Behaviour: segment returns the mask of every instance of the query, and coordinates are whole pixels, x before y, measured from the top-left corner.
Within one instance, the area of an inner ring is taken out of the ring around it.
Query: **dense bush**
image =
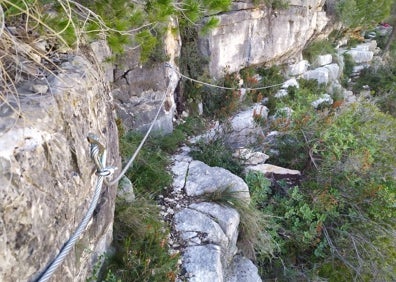
[[[367,27],[374,26],[385,19],[390,15],[391,10],[392,0],[381,0],[377,1],[369,0],[342,0],[337,2],[336,9],[339,20],[343,22],[346,26],[351,27]]]
[[[315,58],[319,55],[330,54],[335,54],[335,49],[331,41],[327,40],[322,40],[320,41],[314,41],[310,43],[306,47],[303,51],[303,55],[305,59],[307,59],[310,63],[314,63]]]
[[[374,104],[367,102],[353,104],[348,107],[335,108],[329,107],[315,111],[309,102],[317,96],[302,86],[286,104],[294,110],[287,123],[275,124],[281,133],[280,142],[275,144],[280,153],[277,160],[282,160],[282,165],[303,169],[304,176],[299,187],[289,187],[284,183],[277,183],[285,189],[266,191],[266,202],[260,206],[264,214],[271,215],[270,231],[280,248],[277,260],[259,262],[265,278],[275,277],[287,280],[328,279],[332,281],[371,280],[391,281],[395,279],[396,267],[395,247],[396,184],[394,172],[396,161],[396,140],[396,120],[391,116],[379,110]],[[281,102],[278,107],[285,106]]]
[[[232,156],[232,150],[225,144],[225,140],[222,136],[218,136],[206,142],[207,141],[201,141],[194,146],[194,150],[190,153],[192,157],[205,163],[210,166],[214,166],[226,168],[233,173],[237,175],[241,175],[243,168],[242,164]]]
[[[382,66],[378,68],[367,68],[362,71],[354,86],[354,91],[358,92],[362,90],[364,86],[368,86],[370,90],[375,102],[383,112],[387,112],[395,117],[396,115],[396,69],[394,61],[391,61],[390,63]]]

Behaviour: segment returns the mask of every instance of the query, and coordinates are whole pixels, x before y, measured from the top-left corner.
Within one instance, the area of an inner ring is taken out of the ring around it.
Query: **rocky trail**
[[[164,220],[171,224],[171,232],[168,242],[172,252],[181,253],[181,269],[179,281],[244,281],[248,282],[261,281],[257,268],[249,258],[245,257],[238,247],[239,228],[241,217],[237,210],[231,206],[221,203],[208,201],[206,195],[224,190],[227,186],[243,201],[249,202],[250,197],[248,187],[243,179],[220,167],[211,167],[200,161],[194,160],[190,155],[191,147],[183,146],[172,158],[172,163],[170,170],[173,176],[173,183],[160,198],[161,214]],[[264,103],[257,103],[248,109],[240,112],[229,119],[228,127],[217,124],[202,135],[193,137],[188,142],[192,147],[201,140],[208,142],[222,134],[227,145],[234,149],[234,157],[239,159],[244,165],[244,173],[251,171],[258,171],[274,183],[280,179],[285,179],[289,187],[298,185],[301,175],[300,171],[281,167],[266,163],[269,157],[265,152],[250,149],[251,145],[260,142],[271,142],[278,132],[265,132],[261,126],[254,120],[254,116],[260,113],[260,119],[276,119],[275,115],[270,113]],[[339,49],[338,62],[333,62],[333,55],[323,55],[318,57],[314,66],[310,66],[306,60],[289,66],[288,74],[289,78],[275,96],[279,98],[289,94],[286,89],[290,86],[299,87],[296,78],[300,77],[329,85],[328,92],[312,103],[312,111],[322,104],[330,105],[334,102],[331,96],[336,91],[341,92],[346,106],[350,103],[356,101],[357,97],[350,91],[342,87],[339,80],[345,63],[341,60],[343,52],[348,52],[356,64],[351,77],[357,76],[362,69],[376,59],[375,54],[379,53],[375,41],[370,41],[359,45],[351,50]]]

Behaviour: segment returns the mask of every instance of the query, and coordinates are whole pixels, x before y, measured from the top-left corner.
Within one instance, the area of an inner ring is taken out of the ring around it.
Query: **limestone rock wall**
[[[8,282],[23,281],[34,281],[39,274],[58,253],[60,249],[73,233],[85,214],[93,196],[97,178],[94,164],[90,157],[89,146],[87,136],[90,132],[96,134],[108,147],[108,164],[120,167],[117,129],[108,87],[91,62],[81,56],[70,56],[61,66],[57,76],[51,76],[46,79],[31,81],[19,89],[19,95],[12,102],[12,96],[7,103],[2,103],[0,111],[0,247],[0,281]],[[100,254],[106,251],[112,240],[112,228],[116,187],[104,187],[93,217],[83,235],[66,259],[49,281],[85,281]]]
[[[176,60],[180,55],[181,42],[179,34],[173,31],[178,28],[178,24],[176,20],[170,19],[168,31],[163,38],[163,45],[164,50],[158,50],[164,54],[154,54],[161,57],[156,61],[156,59],[150,59],[148,63],[142,65],[139,61],[140,55],[138,48],[132,48],[125,53],[120,61],[116,63],[115,70],[115,83],[113,93],[115,100],[117,114],[126,130],[138,129],[145,132],[150,125],[161,103],[163,96],[166,95],[166,99],[164,105],[161,110],[159,117],[155,124],[154,131],[158,131],[162,133],[170,133],[173,129],[173,119],[176,108],[174,94],[176,88],[178,84],[179,78],[178,74],[166,65],[163,60],[177,68]]]
[[[263,6],[254,6],[251,1],[235,1],[232,10],[216,15],[220,22],[219,26],[210,31],[209,34],[200,37],[199,44],[200,51],[209,61],[209,73],[216,78],[223,76],[225,69],[232,73],[250,65],[289,61],[293,58],[299,60],[301,56],[301,52],[306,43],[313,37],[322,33],[329,21],[323,8],[325,0],[290,0],[288,9],[274,9]]]

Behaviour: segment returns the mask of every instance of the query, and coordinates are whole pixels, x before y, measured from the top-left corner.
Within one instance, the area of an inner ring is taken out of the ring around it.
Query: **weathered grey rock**
[[[294,78],[291,78],[286,81],[282,84],[282,88],[285,89],[287,89],[289,87],[294,87],[299,88],[299,84],[296,79],[297,78],[292,77]]]
[[[344,99],[346,103],[353,103],[357,101],[357,97],[354,95],[353,91],[345,91],[344,94]]]
[[[225,131],[228,131],[227,142],[232,148],[246,147],[255,143],[264,135],[261,128],[255,120],[255,119],[266,120],[268,116],[268,108],[260,104],[255,104],[254,106],[247,110],[241,112],[236,115],[231,119],[230,124],[230,129],[226,128]]]
[[[269,159],[269,156],[264,153],[260,152],[255,152],[250,149],[244,148],[240,148],[235,151],[235,153],[233,153],[233,157],[237,158],[245,165],[255,165],[259,164],[264,163]]]
[[[342,97],[345,91],[346,91],[343,87],[339,82],[340,81],[333,81],[335,82],[331,83],[327,89],[327,93],[334,97]]]
[[[302,75],[304,79],[309,80],[315,80],[320,84],[328,84],[330,80],[329,79],[329,71],[327,68],[323,67],[320,67],[313,70],[310,70],[306,72]]]
[[[363,43],[358,44],[357,46],[352,49],[356,49],[354,50],[370,51],[375,52],[377,48],[377,44],[376,40],[370,40],[370,41]]]
[[[135,196],[132,182],[125,176],[123,176],[120,181],[119,184],[119,186],[117,190],[117,198],[123,200],[128,203],[132,203],[135,199],[136,198]]]
[[[282,98],[288,96],[288,92],[287,89],[285,89],[281,88],[283,89],[279,89],[275,95],[274,94],[275,98]]]
[[[332,63],[332,55],[330,54],[326,54],[324,55],[320,55],[316,57],[313,63],[314,68],[315,67],[319,67],[327,65]]]
[[[238,227],[240,220],[240,216],[236,210],[226,206],[222,206],[218,204],[214,203],[204,202],[199,203],[190,204],[189,208],[200,212],[208,215],[213,218],[215,222],[219,224],[229,241],[229,245],[235,248],[235,250],[228,251],[229,254],[230,252],[233,256],[236,252],[236,242],[238,237]]]
[[[232,263],[230,267],[230,271],[226,276],[224,280],[226,282],[260,282],[262,281],[259,275],[258,274],[258,270],[256,266],[248,259],[242,256],[236,255],[238,256],[235,256]]]
[[[233,174],[227,170],[223,168],[217,167],[211,167],[207,165],[202,162],[193,160],[190,164],[188,168],[188,174],[186,178],[185,187],[186,194],[189,196],[198,196],[202,195],[206,193],[211,193],[219,189],[229,188],[231,192],[232,191],[236,193],[236,195],[242,199],[249,199],[249,191],[247,186],[245,182],[239,177]]]
[[[184,270],[188,273],[184,276],[187,276],[189,282],[221,281],[223,281],[223,272],[221,262],[221,250],[219,246],[211,244],[206,245],[198,246],[193,246],[187,247],[182,256]]]
[[[175,61],[179,56],[181,44],[180,36],[171,31],[177,28],[177,21],[171,18],[169,23],[168,30],[164,38],[164,56],[169,58],[168,63],[172,68],[165,65],[165,62],[158,63],[152,62],[142,66],[139,61],[140,54],[137,49],[126,50],[121,61],[115,71],[115,87],[113,94],[115,101],[117,114],[126,130],[136,129],[140,131],[146,131],[152,123],[165,95],[165,101],[153,129],[156,132],[164,134],[172,132],[173,128],[173,120],[176,108],[174,97],[174,92],[179,81],[179,76],[173,68],[179,70]]]
[[[334,101],[333,101],[332,97],[328,94],[322,94],[320,98],[312,102],[311,105],[316,109],[322,106],[328,106],[332,105]]]
[[[58,76],[48,78],[50,95],[19,96],[18,117],[13,125],[3,132],[0,139],[0,231],[0,281],[33,281],[47,266],[76,229],[86,212],[92,198],[97,179],[94,162],[91,160],[87,138],[88,133],[95,133],[106,146],[108,153],[107,164],[121,167],[118,148],[118,135],[111,100],[104,86],[104,81],[92,64],[82,57],[76,56],[70,58],[69,62],[62,65]],[[93,218],[76,246],[53,276],[51,281],[85,281],[100,254],[106,251],[112,239],[112,227],[116,186],[103,189]]]
[[[306,60],[302,60],[297,63],[289,65],[286,71],[286,74],[289,76],[297,76],[302,74],[305,73],[310,65],[308,61]]]
[[[374,54],[373,51],[367,51],[363,49],[353,49],[346,52],[347,54],[351,55],[352,58],[355,63],[357,63],[357,64],[370,62],[373,58]]]
[[[262,173],[267,176],[272,175],[288,175],[297,176],[301,175],[300,171],[296,170],[289,169],[269,164],[258,164],[260,165],[253,166],[249,166],[246,168],[246,172],[253,171],[257,171]]]
[[[201,235],[201,239],[202,243],[207,244],[213,244],[221,246],[224,249],[228,248],[229,240],[222,229],[219,224],[203,213],[189,208],[186,208],[181,210],[175,214],[174,219],[175,230],[180,233],[189,232],[195,232]],[[187,245],[195,245],[195,243],[187,240]]]
[[[238,237],[238,229],[240,218],[239,213],[231,207],[210,202],[196,202],[177,210],[173,218],[174,227],[181,241],[181,245],[185,247],[182,251],[182,271],[184,279],[188,281],[225,281],[225,275],[232,272],[231,265],[238,250],[236,244]],[[172,158],[174,162],[171,169],[174,175],[172,194],[184,188],[188,196],[197,196],[230,187],[231,191],[236,191],[235,195],[248,203],[249,199],[248,187],[242,179],[221,168],[208,166],[201,162],[192,160],[188,155],[189,149],[184,148],[181,153]],[[239,277],[245,277],[243,272],[258,271],[250,266],[241,272]],[[246,277],[254,277],[255,273],[247,274]]]
[[[341,74],[339,65],[335,63],[332,64],[330,64],[323,67],[328,70],[328,74],[329,82],[335,82],[339,79],[340,75]]]
[[[182,153],[172,156],[172,160],[173,164],[171,168],[171,171],[173,175],[173,182],[172,184],[173,190],[179,192],[183,190],[185,186],[186,180],[186,178],[192,158],[188,156],[188,151],[189,153],[190,149],[191,148],[185,147],[182,148]]]
[[[0,137],[16,124],[19,119],[19,111],[20,109],[18,103],[15,101],[5,101],[0,104]]]
[[[367,64],[362,64],[360,65],[356,65],[354,66],[352,71],[352,75],[356,75],[358,76],[363,69],[364,71],[364,69],[369,67],[369,65]]]
[[[390,25],[388,26],[379,25],[375,28],[377,33],[382,36],[385,36],[390,34],[393,28]]]
[[[103,73],[104,78],[106,82],[114,82],[113,66],[108,60],[112,55],[112,53],[109,46],[108,45],[106,40],[97,40],[93,42],[90,45],[100,66]]]
[[[299,57],[308,39],[322,32],[328,22],[326,15],[322,10],[325,1],[321,0],[298,1],[290,1],[288,9],[274,10],[267,8],[265,4],[256,6],[252,3],[242,2],[236,2],[230,11],[216,15],[220,22],[218,26],[210,31],[207,35],[200,35],[199,46],[202,54],[209,59],[209,74],[216,78],[223,76],[226,66],[231,73],[250,65],[285,61],[292,57]]]

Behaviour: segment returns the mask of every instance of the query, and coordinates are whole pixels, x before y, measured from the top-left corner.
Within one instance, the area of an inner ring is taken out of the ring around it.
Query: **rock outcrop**
[[[85,214],[92,199],[97,179],[94,163],[91,159],[87,137],[88,133],[94,133],[107,145],[108,164],[120,167],[117,129],[112,108],[112,100],[103,78],[88,60],[81,56],[73,56],[61,65],[57,76],[51,75],[45,80],[30,81],[18,90],[18,97],[1,106],[8,111],[1,111],[0,128],[0,201],[0,280],[5,282],[24,281],[33,281],[55,257],[64,244],[74,232]],[[97,207],[87,229],[72,251],[54,274],[50,281],[84,281],[90,273],[100,254],[106,251],[112,240],[112,228],[116,187],[103,187]],[[41,94],[33,93],[36,89],[41,89]]]
[[[290,0],[287,9],[274,9],[261,5],[255,5],[250,1],[235,1],[230,11],[215,15],[220,22],[219,26],[213,29],[206,35],[200,37],[199,46],[202,54],[209,59],[209,74],[216,78],[223,77],[225,69],[232,73],[250,65],[288,61],[292,58],[299,59],[303,48],[312,37],[321,34],[329,21],[323,8],[325,0],[310,0],[306,1],[296,0]]]
[[[168,68],[161,57],[158,63],[153,59],[148,63],[142,65],[139,60],[141,55],[136,48],[131,48],[131,50],[127,50],[120,60],[116,63],[113,94],[115,101],[117,114],[126,130],[133,130],[146,131],[154,119],[165,95],[165,101],[159,115],[153,130],[165,134],[172,132],[173,128],[173,119],[175,114],[176,108],[174,93],[179,81],[179,76],[172,68]],[[167,62],[177,69],[177,65],[175,62],[180,55],[181,42],[180,36],[171,31],[178,28],[177,20],[170,19],[168,31],[163,39],[163,50],[159,51],[165,53],[156,55],[168,58]]]
[[[171,208],[167,207],[163,215],[172,217],[169,221],[173,222],[174,232],[179,238],[174,239],[179,242],[170,246],[177,247],[182,252],[182,276],[189,281],[237,281],[242,278],[247,282],[261,281],[257,268],[251,261],[238,253],[237,243],[240,218],[238,211],[223,204],[205,201],[203,195],[217,192],[227,188],[243,201],[249,201],[250,196],[246,183],[239,177],[222,168],[216,167],[210,167],[199,161],[194,161],[188,155],[189,149],[185,147],[181,153],[173,157],[175,162],[171,169],[174,177],[171,194],[174,199],[166,198],[167,205],[171,204]]]

